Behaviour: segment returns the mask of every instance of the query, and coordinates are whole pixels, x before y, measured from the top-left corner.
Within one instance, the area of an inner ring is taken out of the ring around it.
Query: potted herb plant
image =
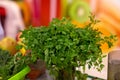
[[[21,41],[25,46],[20,45],[22,49],[23,46],[26,50],[31,50],[31,56],[32,60],[36,61],[37,59],[41,59],[45,61],[47,68],[48,69],[50,74],[54,79],[55,80],[75,80],[76,77],[77,79],[78,80],[86,80],[87,74],[85,74],[80,71],[76,70],[77,67],[83,67],[84,71],[86,63],[90,69],[93,65],[99,72],[104,66],[102,63],[102,58],[106,56],[102,55],[101,45],[105,43],[108,44],[109,49],[113,44],[114,39],[115,41],[115,36],[113,35],[108,36],[104,36],[99,30],[94,28],[94,25],[99,21],[94,18],[94,16],[90,16],[90,23],[86,25],[82,28],[79,28],[72,24],[68,19],[64,18],[60,19],[62,20],[57,19],[53,19],[49,26],[34,27],[30,27],[30,28],[23,31],[22,32],[22,36],[21,34],[22,41]]]

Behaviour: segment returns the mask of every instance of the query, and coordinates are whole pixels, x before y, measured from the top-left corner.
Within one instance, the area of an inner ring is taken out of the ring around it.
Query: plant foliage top
[[[24,47],[27,50],[31,50],[31,54],[33,61],[35,61],[39,58],[43,59],[46,62],[47,66],[48,69],[54,71],[55,74],[57,74],[57,72],[63,69],[70,71],[69,69],[73,68],[74,67],[78,67],[83,66],[84,68],[87,63],[90,69],[91,66],[95,66],[96,69],[100,70],[103,68],[102,59],[103,57],[101,48],[100,48],[103,43],[107,43],[109,48],[110,47],[111,47],[115,38],[115,36],[114,35],[108,36],[103,36],[103,35],[98,29],[94,29],[93,27],[98,21],[94,19],[93,15],[90,19],[91,22],[83,28],[78,28],[74,25],[67,19],[65,18],[60,19],[62,20],[57,19],[53,19],[49,26],[45,27],[47,26],[36,27],[38,28],[30,27],[30,28],[23,31],[22,32],[21,38],[23,38],[22,43],[26,45],[25,46],[21,46]],[[20,46],[22,45],[20,45],[19,48],[21,48]]]

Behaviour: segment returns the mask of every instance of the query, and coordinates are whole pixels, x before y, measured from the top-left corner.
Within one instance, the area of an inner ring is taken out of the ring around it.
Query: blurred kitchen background
[[[102,29],[104,29],[106,30],[102,32],[107,32],[107,30],[112,33],[118,35],[119,38],[120,36],[120,15],[120,1],[118,0],[0,0],[0,23],[2,27],[4,32],[4,36],[9,36],[14,38],[15,36],[11,34],[15,34],[13,29],[18,29],[23,30],[23,29],[28,27],[31,25],[35,26],[48,25],[50,21],[54,18],[58,18],[67,17],[72,20],[73,23],[79,25],[79,26],[83,24],[81,23],[87,22],[89,18],[88,17],[90,14],[90,12],[94,14],[95,14],[96,17],[103,22]],[[118,47],[120,44],[120,43],[118,43]],[[14,30],[16,31],[18,30]]]
[[[117,35],[118,39],[113,49],[119,49],[120,45],[120,0],[0,0],[0,39],[1,39],[0,43],[0,47],[2,46],[1,44],[3,44],[5,42],[16,40],[16,37],[19,31],[27,28],[30,26],[38,27],[43,26],[41,25],[47,26],[52,19],[55,18],[60,18],[65,17],[69,18],[72,22],[74,24],[80,27],[84,25],[85,25],[85,23],[89,21],[89,17],[91,13],[94,14],[97,19],[101,21],[97,26],[94,27],[98,28],[101,32],[102,31],[104,35],[110,35],[110,33],[113,34]],[[108,51],[105,46],[103,46],[104,52],[104,53],[108,53],[109,49]],[[14,40],[9,39],[5,41],[3,39],[7,37],[9,37],[13,39]],[[103,78],[106,78],[106,74],[107,76],[106,72]],[[9,45],[12,45],[12,43],[9,43]],[[9,46],[3,46],[6,47],[11,47]],[[107,64],[106,62],[105,64]]]

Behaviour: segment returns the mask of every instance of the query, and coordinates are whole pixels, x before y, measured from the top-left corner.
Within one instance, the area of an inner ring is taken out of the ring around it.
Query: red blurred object
[[[44,25],[42,26],[47,26],[52,19],[53,18],[60,18],[61,16],[61,0],[25,0],[28,4],[31,10],[31,14],[32,12],[31,16],[32,18],[31,25],[35,26],[39,26]]]
[[[1,7],[0,8],[0,18],[2,26],[4,27],[4,23],[6,15],[6,13],[5,8]]]
[[[5,9],[1,7],[0,8],[0,15],[1,15],[5,16]]]
[[[41,0],[25,0],[26,2],[26,4],[28,4],[31,14],[31,24],[30,25],[36,26],[40,26],[41,24],[41,10],[40,6],[41,4]]]
[[[60,18],[61,18],[61,0],[57,0],[57,16],[55,17]]]
[[[50,0],[41,0],[41,6],[40,4],[41,12],[41,25],[48,25],[48,24],[50,20],[50,14],[49,16],[50,12]]]
[[[20,41],[20,37],[22,34],[22,32],[18,32],[16,36],[16,41],[19,42]]]

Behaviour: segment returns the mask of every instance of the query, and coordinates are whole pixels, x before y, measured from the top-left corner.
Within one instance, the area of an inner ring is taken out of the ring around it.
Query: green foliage
[[[34,61],[38,59],[39,58],[43,59],[46,62],[47,66],[47,67],[50,71],[55,77],[58,77],[60,71],[63,70],[69,71],[69,73],[76,73],[74,74],[78,79],[79,80],[85,80],[83,79],[82,79],[81,75],[77,75],[79,74],[77,70],[73,69],[74,68],[83,66],[84,69],[86,64],[87,64],[90,69],[93,65],[98,71],[103,70],[101,69],[105,66],[102,64],[102,58],[106,56],[102,56],[102,52],[101,48],[100,48],[103,43],[107,43],[109,48],[110,47],[114,44],[113,43],[114,39],[115,41],[115,37],[114,35],[108,36],[103,36],[103,35],[98,29],[94,29],[93,26],[100,21],[95,20],[93,16],[91,17],[90,18],[91,22],[83,28],[78,28],[74,25],[68,20],[65,18],[60,19],[62,20],[57,19],[53,19],[49,26],[43,26],[34,28],[32,27],[23,31],[22,30],[22,34],[21,38],[23,38],[22,44],[23,42],[26,46],[25,45],[26,50],[30,50],[32,51],[31,55]],[[85,77],[84,75],[83,77]]]
[[[10,55],[10,53],[8,51],[0,49],[0,80],[7,80],[11,77],[18,73],[20,71],[30,63],[31,63],[30,58],[30,56],[22,56],[20,52],[16,53],[13,57],[13,55]]]
[[[12,58],[13,57],[9,55],[11,54],[7,51],[3,50],[0,49],[0,77],[1,77],[5,80],[7,80],[9,76],[6,76],[10,74],[11,70],[9,69],[13,66],[11,65],[5,65],[10,63],[9,62]]]

